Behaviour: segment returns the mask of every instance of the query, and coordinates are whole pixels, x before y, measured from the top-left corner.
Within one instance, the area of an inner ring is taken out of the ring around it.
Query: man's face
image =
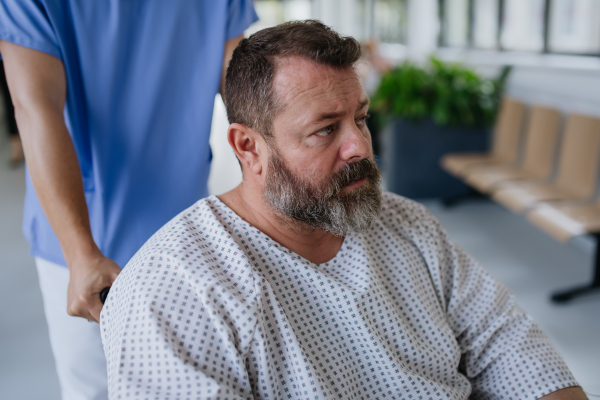
[[[366,126],[368,98],[354,69],[338,69],[322,66],[303,59],[293,58],[282,61],[273,84],[275,94],[284,105],[284,109],[274,118],[272,130],[274,137],[269,146],[270,154],[264,189],[265,199],[275,210],[287,217],[341,236],[366,230],[378,215],[381,202],[380,173],[373,159],[370,134]]]

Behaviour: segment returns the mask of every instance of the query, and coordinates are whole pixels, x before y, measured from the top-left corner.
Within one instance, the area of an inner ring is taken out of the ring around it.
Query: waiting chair
[[[477,165],[487,165],[508,164],[516,162],[518,154],[519,141],[524,113],[525,105],[518,101],[505,97],[502,101],[494,130],[492,148],[491,152],[487,153],[454,153],[445,155],[441,158],[440,163],[441,167],[451,174],[457,177],[463,177],[470,167]]]
[[[574,237],[583,234],[600,232],[600,199],[594,203],[571,202],[543,203],[534,206],[527,216],[527,219],[539,228],[560,242],[567,242]]]
[[[522,213],[535,204],[541,202],[561,200],[580,200],[591,197],[595,189],[600,158],[600,119],[583,115],[571,114],[567,119],[561,145],[556,179],[549,181],[531,181],[511,183],[502,186],[491,195],[493,199],[515,213]]]
[[[590,234],[594,236],[596,240],[596,251],[594,267],[594,274],[591,283],[566,290],[557,292],[552,295],[552,300],[559,303],[568,301],[579,296],[595,292],[600,292],[600,198],[594,203],[543,203],[537,206],[529,213],[527,217],[530,222],[560,242],[566,242],[576,236],[584,234]]]
[[[552,169],[559,128],[560,112],[555,109],[538,106],[534,106],[530,111],[525,136],[524,153],[523,162],[519,165],[493,165],[475,166],[467,170],[464,180],[472,187],[484,194],[490,194],[497,185],[509,181],[540,178],[549,178]]]

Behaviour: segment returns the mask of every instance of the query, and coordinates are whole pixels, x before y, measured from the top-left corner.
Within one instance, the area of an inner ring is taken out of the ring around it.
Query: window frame
[[[454,47],[446,45],[444,34],[445,30],[445,13],[447,0],[438,0],[438,18],[440,27],[438,37],[438,48],[443,49],[455,49],[481,51],[513,52],[533,54],[545,54],[569,56],[600,57],[600,49],[596,52],[579,52],[551,51],[550,44],[551,5],[553,0],[544,0],[543,39],[543,49],[539,51],[516,50],[506,49],[502,46],[501,38],[504,27],[504,21],[505,0],[498,0],[498,29],[496,37],[496,50],[486,50],[478,48],[474,45],[474,0],[468,0],[468,16],[467,21],[468,25],[467,30],[468,34],[466,47]]]
[[[408,43],[408,26],[409,24],[408,19],[410,18],[409,11],[409,0],[399,0],[401,3],[401,7],[405,9],[403,11],[407,20],[404,26],[400,26],[402,38],[400,42],[385,42],[376,36],[375,24],[377,23],[376,18],[376,12],[375,7],[377,0],[364,0],[364,7],[366,26],[365,33],[365,38],[374,38],[384,44],[399,45],[406,46]]]

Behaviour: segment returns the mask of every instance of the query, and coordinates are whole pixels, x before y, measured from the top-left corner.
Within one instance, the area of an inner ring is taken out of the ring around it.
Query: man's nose
[[[372,149],[371,146],[371,139],[369,131],[366,127],[362,130],[355,124],[348,127],[342,136],[343,140],[340,150],[340,157],[345,161],[358,161],[371,156]]]

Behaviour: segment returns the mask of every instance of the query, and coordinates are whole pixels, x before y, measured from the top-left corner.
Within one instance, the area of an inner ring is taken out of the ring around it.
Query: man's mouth
[[[353,188],[361,186],[366,182],[367,178],[368,177],[363,176],[363,177],[358,178],[350,182],[346,185],[345,184],[344,188]]]

